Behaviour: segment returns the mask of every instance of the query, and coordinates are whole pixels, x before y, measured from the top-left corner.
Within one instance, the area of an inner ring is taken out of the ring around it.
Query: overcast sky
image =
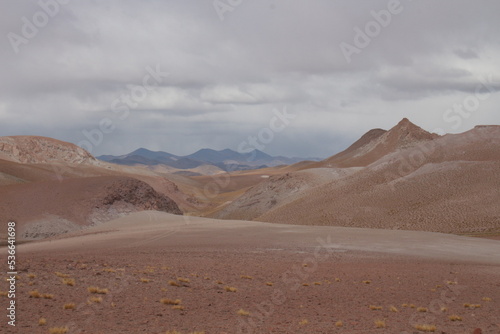
[[[390,128],[405,116],[428,131],[463,132],[479,124],[500,124],[500,1],[356,0],[206,0],[190,1],[148,0],[84,1],[68,0],[0,1],[0,135],[43,135],[79,144],[94,154],[123,154],[139,147],[185,155],[205,147],[217,149],[257,147],[272,155],[327,157],[341,150],[372,128]]]

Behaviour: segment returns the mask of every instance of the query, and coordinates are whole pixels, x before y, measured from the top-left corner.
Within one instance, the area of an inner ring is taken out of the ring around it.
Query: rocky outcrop
[[[59,163],[80,164],[99,165],[99,161],[92,156],[89,152],[73,144],[46,137],[28,136],[14,136],[10,137],[0,137],[0,159],[29,164],[35,164],[50,163],[54,162]]]

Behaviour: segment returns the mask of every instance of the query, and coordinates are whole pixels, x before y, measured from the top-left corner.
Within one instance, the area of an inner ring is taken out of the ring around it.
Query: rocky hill
[[[21,163],[30,164],[36,164],[56,162],[63,162],[71,164],[81,164],[98,165],[99,161],[92,156],[89,152],[73,144],[46,137],[28,136],[12,136],[10,137],[0,137],[0,159]]]

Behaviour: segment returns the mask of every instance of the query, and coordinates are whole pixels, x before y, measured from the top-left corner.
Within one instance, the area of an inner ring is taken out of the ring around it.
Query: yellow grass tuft
[[[237,314],[241,316],[249,316],[250,314],[251,313],[242,309],[241,309],[237,311]]]
[[[309,283],[303,283],[302,286],[309,286]]]
[[[364,280],[366,281],[362,281],[362,283],[367,284],[371,284],[371,281],[369,280]]]
[[[71,310],[75,309],[76,305],[73,303],[67,303],[63,305],[63,309],[66,310],[70,309]]]
[[[376,328],[385,328],[386,326],[385,320],[375,320],[375,324]]]
[[[94,303],[101,303],[103,301],[102,297],[90,297],[89,300],[89,302]]]
[[[390,307],[390,311],[393,312],[399,312],[399,311],[395,306],[391,305]]]
[[[426,312],[429,310],[427,308],[423,307],[418,307],[417,310],[419,312],[423,312],[421,313]]]
[[[47,321],[46,319],[42,317],[42,318],[39,319],[38,324],[39,326],[43,326],[46,325]]]
[[[69,276],[69,275],[58,272],[55,272],[55,275],[61,278],[68,278]]]
[[[481,305],[479,304],[473,304],[465,303],[464,306],[466,308],[473,309],[477,308],[481,308]]]
[[[300,321],[299,324],[300,325],[306,325],[310,322],[306,319],[304,319]]]
[[[401,307],[408,307],[409,305],[405,303],[401,305],[403,306]]]
[[[246,275],[241,275],[240,277],[243,279],[247,279],[252,280],[253,278],[253,277]]]
[[[461,317],[457,315],[450,315],[448,318],[452,321],[462,321],[462,317]]]
[[[483,297],[482,300],[488,302],[492,301],[492,299],[488,297]]]
[[[416,308],[416,305],[412,304],[410,304],[409,307],[412,308]]]
[[[184,310],[184,306],[180,305],[175,305],[171,307],[173,308],[171,309],[178,310]]]
[[[236,288],[227,286],[223,289],[225,289],[225,291],[230,292],[236,292],[237,290]]]
[[[371,305],[369,306],[370,310],[381,310],[383,309],[382,306],[379,306]]]
[[[418,324],[420,325],[415,325],[414,328],[420,331],[429,332],[435,332],[437,328],[436,327],[435,325],[423,324]]]
[[[31,279],[36,278],[36,275],[31,273],[30,273],[26,275],[28,276],[27,277]]]
[[[184,283],[190,283],[190,280],[187,278],[177,278],[178,281]]]
[[[215,283],[218,284],[224,284],[224,282],[219,280]]]
[[[342,280],[339,278],[335,278],[335,282],[339,282]]]
[[[268,286],[272,286],[275,285],[271,282],[267,282],[266,285]]]
[[[152,280],[145,278],[140,278],[140,281],[143,283],[148,283]]]
[[[55,328],[50,328],[49,331],[50,334],[63,334],[67,333],[69,329],[66,327],[53,327]]]
[[[75,284],[75,279],[67,278],[63,278],[62,280],[63,284],[70,286],[74,286]]]
[[[88,292],[96,294],[106,294],[110,291],[107,289],[102,289],[98,287],[94,286],[91,286],[87,288]]]
[[[343,327],[343,322],[340,320],[338,320],[335,324],[335,326],[341,328],[339,327]]]
[[[163,304],[168,305],[177,305],[181,304],[181,300],[180,299],[176,299],[174,300],[166,298],[163,298],[159,301]]]
[[[314,285],[322,285],[322,283],[320,282],[314,282]]]
[[[171,286],[180,287],[181,285],[175,281],[171,280],[167,283]]]
[[[33,290],[29,292],[30,298],[40,298],[49,299],[53,299],[54,296],[51,294],[42,294],[37,291],[39,290]]]
[[[42,294],[39,293],[38,290],[34,290],[29,292],[30,298],[42,298]]]

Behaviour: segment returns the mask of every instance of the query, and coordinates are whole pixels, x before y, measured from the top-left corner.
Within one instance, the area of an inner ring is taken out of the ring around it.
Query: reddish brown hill
[[[93,177],[69,179],[61,181],[53,181],[37,182],[0,187],[1,208],[0,215],[0,221],[16,221],[21,238],[38,238],[58,234],[107,221],[121,216],[127,213],[145,210],[155,210],[178,214],[182,214],[176,203],[166,196],[158,193],[150,186],[144,182],[129,177],[109,176]]]
[[[422,230],[451,233],[467,233],[500,231],[500,165],[500,127],[494,126],[477,127],[463,134],[447,135],[435,140],[422,142],[416,145],[391,153],[357,173],[349,175],[342,179],[313,189],[303,194],[301,198],[263,214],[257,220],[282,223],[399,229]]]
[[[364,135],[357,141],[344,151],[320,162],[311,164],[304,168],[332,167],[334,168],[357,167],[364,167],[378,160],[388,154],[423,141],[428,141],[440,137],[436,134],[432,134],[415,125],[406,118],[405,118],[394,127],[388,131],[381,129],[375,129],[371,130]]]

